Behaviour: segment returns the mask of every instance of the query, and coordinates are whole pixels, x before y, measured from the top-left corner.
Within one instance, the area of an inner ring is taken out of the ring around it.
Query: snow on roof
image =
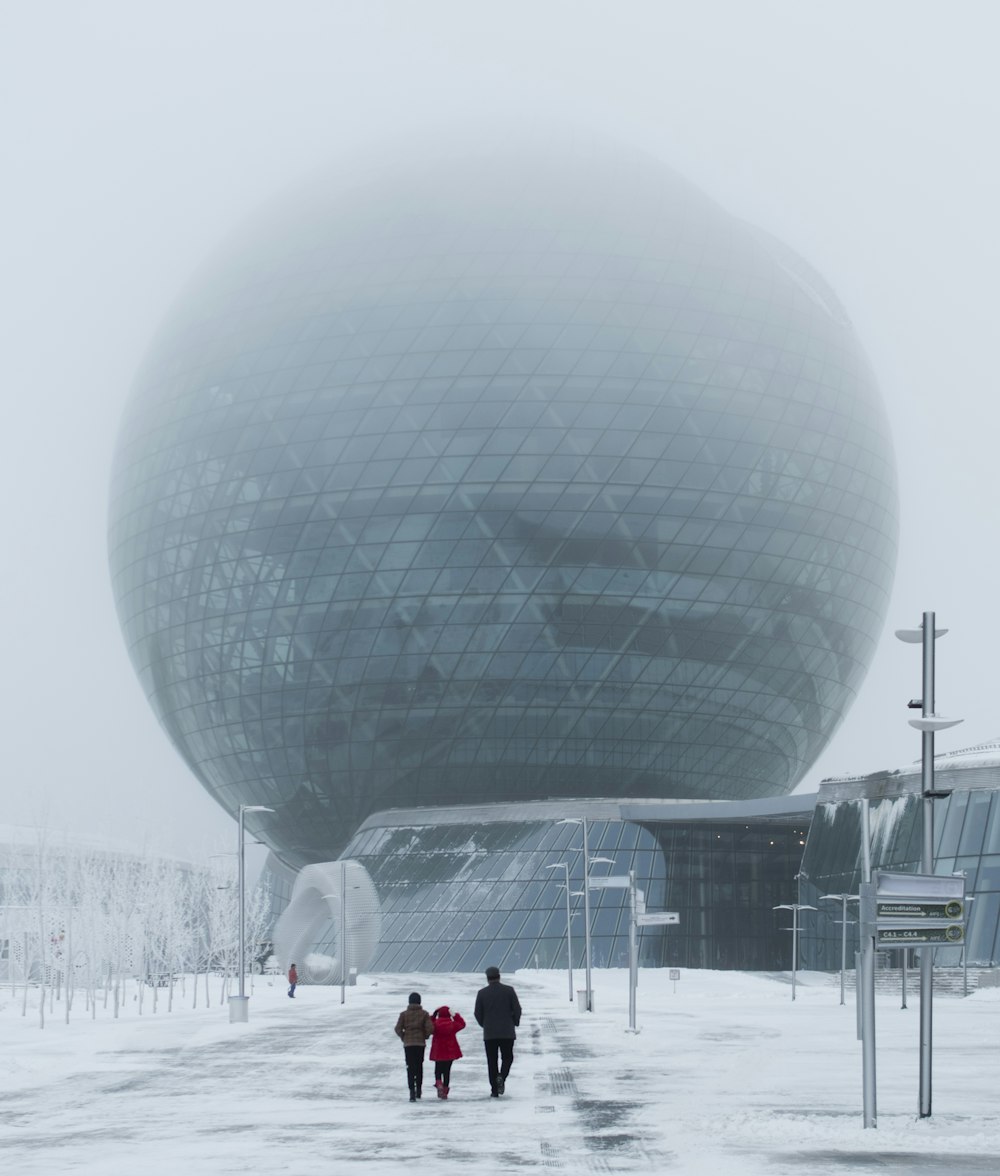
[[[958,772],[991,771],[997,776],[980,777],[971,776],[958,783],[952,780],[960,788],[991,788],[1000,786],[1000,736],[969,747],[935,754],[934,759],[936,771]],[[866,785],[870,794],[873,788],[882,793],[912,790],[909,782],[920,777],[922,762],[918,759],[902,767],[878,770],[868,773],[825,777],[820,783],[821,803],[841,786]]]

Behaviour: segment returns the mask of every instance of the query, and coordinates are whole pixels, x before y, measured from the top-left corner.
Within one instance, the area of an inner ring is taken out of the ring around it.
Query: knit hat
[[[409,997],[409,1003],[413,1005],[419,1005],[421,1002],[421,995],[417,992],[412,992]]]
[[[435,1009],[432,1015],[433,1018],[444,1017],[450,1017],[450,1010],[447,1005],[443,1005]]]
[[[499,968],[495,966],[488,966],[485,973],[487,980],[498,980],[501,974]]]

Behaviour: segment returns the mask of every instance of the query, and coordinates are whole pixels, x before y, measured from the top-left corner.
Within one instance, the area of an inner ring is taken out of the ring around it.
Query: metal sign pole
[[[932,1089],[933,956],[935,948],[924,947],[920,952],[920,1046],[919,1079],[919,1116],[923,1118],[931,1116]],[[921,732],[922,746],[922,799],[923,835],[921,873],[933,874],[934,826],[933,800],[934,782],[934,731],[926,730]],[[922,626],[922,717],[935,714],[934,678],[935,612],[924,612]]]
[[[912,708],[920,707],[921,718],[908,720],[910,724],[921,732],[921,748],[922,840],[921,871],[925,877],[934,875],[934,827],[933,802],[936,798],[948,796],[949,792],[936,790],[934,784],[934,733],[960,724],[961,719],[949,719],[936,713],[934,692],[935,640],[947,633],[947,629],[936,630],[936,617],[934,611],[923,612],[921,628],[914,630],[896,630],[896,636],[905,642],[922,644],[922,697],[907,704]],[[920,1063],[919,1117],[924,1118],[931,1115],[933,990],[933,940],[925,940],[926,945],[919,950],[920,976]]]
[[[907,1009],[907,977],[908,949],[904,947],[901,954],[902,958],[901,967],[901,1009]]]
[[[864,1004],[863,997],[863,953],[859,950],[854,953],[856,1026],[856,1040],[864,1042],[863,1011]],[[859,911],[859,924],[861,916]]]
[[[863,977],[862,998],[863,1109],[864,1128],[875,1128],[877,1124],[875,1012],[874,958],[875,950],[875,933],[873,904],[874,890],[871,879],[870,816],[868,798],[861,800],[862,884],[860,888],[862,912],[859,916],[862,930],[862,949],[861,956]]]
[[[845,893],[842,897],[842,944],[840,978],[840,1005],[845,1005],[846,971],[847,941],[847,905],[848,897]]]

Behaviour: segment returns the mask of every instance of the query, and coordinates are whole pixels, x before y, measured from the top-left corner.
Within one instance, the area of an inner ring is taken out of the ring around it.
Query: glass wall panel
[[[953,793],[944,804],[935,801],[936,855],[942,858],[952,857],[956,854],[962,831],[968,804],[968,793]]]
[[[939,875],[963,874],[971,900],[967,937],[969,962],[991,967],[1000,961],[995,937],[996,899],[1000,891],[1000,833],[996,825],[1000,788],[1000,758],[983,764],[984,749],[980,747],[969,753],[954,753],[954,764],[943,756],[936,769],[936,787],[951,794],[934,801],[936,848],[933,871]],[[858,893],[860,877],[859,799],[819,804],[812,823],[803,860],[802,900],[823,907],[820,896],[825,893]],[[910,771],[913,789],[891,799],[872,799],[873,867],[919,873],[922,859],[923,802],[919,790],[920,778],[918,769]],[[839,927],[829,911],[803,927],[803,958],[813,967],[831,966],[831,961],[839,961]],[[961,949],[942,949],[935,952],[935,967],[952,967],[961,963]],[[878,776],[866,778],[874,785],[858,783],[856,791],[861,795],[865,786],[879,788],[881,781]],[[975,755],[969,768],[959,757]]]
[[[992,966],[999,957],[997,947],[997,928],[1000,915],[1000,893],[977,894],[972,910],[966,947],[970,964]]]
[[[426,970],[475,970],[470,961],[495,962],[501,967],[566,965],[566,894],[560,882],[564,874],[546,869],[554,860],[568,863],[572,891],[583,889],[583,864],[579,826],[559,826],[549,821],[415,827],[395,830],[393,836],[373,836],[371,829],[361,832],[347,854],[367,867],[379,892],[384,913],[382,945],[370,966],[377,970],[408,970],[418,958]],[[645,895],[648,910],[677,910],[679,925],[643,928],[639,934],[640,959],[650,965],[733,967],[738,959],[762,969],[782,966],[785,939],[770,918],[770,904],[792,899],[801,853],[802,826],[791,818],[758,828],[714,823],[707,827],[681,822],[642,824],[620,820],[593,822],[588,829],[592,858],[611,857],[613,864],[594,863],[592,876],[636,874],[637,886]],[[628,888],[602,888],[591,892],[593,966],[627,966],[629,929]],[[584,966],[582,899],[572,896],[574,968]],[[766,845],[767,853],[740,855],[742,884],[739,892],[732,882],[735,866],[732,848],[737,831],[743,843]],[[759,904],[765,904],[767,919],[754,917]],[[663,851],[678,844],[702,848]]]
[[[992,797],[992,803],[987,821],[983,847],[983,853],[990,854],[1000,854],[1000,794],[994,793]]]
[[[965,822],[956,853],[963,855],[976,854],[981,853],[989,813],[991,798],[990,794],[985,792],[969,793]]]

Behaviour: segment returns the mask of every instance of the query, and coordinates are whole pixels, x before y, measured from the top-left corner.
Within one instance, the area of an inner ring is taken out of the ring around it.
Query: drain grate
[[[578,1093],[573,1073],[569,1068],[560,1070],[551,1071],[548,1076],[549,1088],[552,1094],[560,1094],[573,1096]]]

